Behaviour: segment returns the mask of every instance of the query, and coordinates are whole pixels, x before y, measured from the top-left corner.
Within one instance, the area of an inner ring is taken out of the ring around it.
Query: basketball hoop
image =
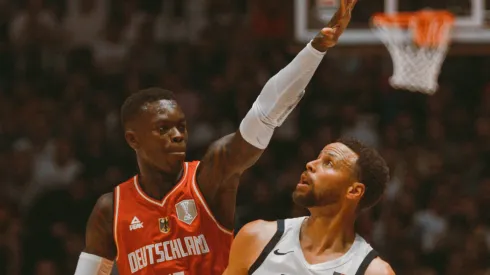
[[[411,91],[416,91],[428,94],[434,94],[438,88],[438,78],[442,64],[446,56],[450,40],[450,35],[455,17],[447,11],[425,11],[390,14],[377,14],[372,17],[373,28],[387,48],[392,58],[393,64],[393,74],[390,80],[390,84],[395,88],[405,89]]]

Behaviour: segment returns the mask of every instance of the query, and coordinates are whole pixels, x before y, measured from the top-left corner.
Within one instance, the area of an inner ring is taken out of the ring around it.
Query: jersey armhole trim
[[[113,232],[114,240],[116,248],[116,257],[115,259],[117,262],[119,254],[118,237],[117,233],[118,217],[119,208],[120,196],[120,186],[117,186],[114,191],[114,209],[113,228]]]
[[[197,174],[197,170],[200,163],[201,162],[197,162],[194,174],[192,176],[192,188],[205,209],[208,214],[214,222],[219,229],[226,234],[229,235],[234,236],[233,231],[228,230],[228,229],[218,222],[217,220],[211,211],[197,183],[197,178],[196,180]]]
[[[264,248],[259,256],[251,266],[248,272],[249,275],[252,275],[263,263],[267,257],[271,252],[283,236],[285,228],[285,220],[277,220],[277,230],[276,232],[271,239]]]
[[[368,267],[373,260],[379,256],[379,254],[373,249],[368,253],[361,263],[355,275],[364,275]]]

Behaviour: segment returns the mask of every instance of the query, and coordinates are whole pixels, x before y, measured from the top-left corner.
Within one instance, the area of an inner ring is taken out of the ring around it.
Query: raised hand
[[[340,6],[334,15],[325,28],[322,29],[318,34],[312,41],[312,46],[319,51],[324,52],[328,49],[336,45],[339,38],[346,28],[350,22],[351,16],[352,11],[358,0],[340,0]]]

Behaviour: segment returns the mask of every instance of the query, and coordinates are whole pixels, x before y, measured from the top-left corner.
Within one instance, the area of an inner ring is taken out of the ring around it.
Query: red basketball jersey
[[[117,248],[117,256],[116,260],[119,273],[123,275],[135,274],[140,275],[207,275],[222,274],[227,266],[233,234],[218,223],[212,214],[203,197],[196,183],[196,171],[199,161],[184,163],[183,179],[160,201],[151,198],[144,193],[139,185],[137,176],[117,186],[115,190],[114,231],[114,236]]]

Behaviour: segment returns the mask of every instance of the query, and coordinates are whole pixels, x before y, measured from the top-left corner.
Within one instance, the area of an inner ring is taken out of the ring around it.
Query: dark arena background
[[[85,224],[97,198],[137,172],[134,154],[125,141],[119,119],[119,108],[126,97],[142,88],[157,86],[174,91],[187,116],[189,127],[188,160],[199,159],[212,140],[235,130],[268,79],[288,63],[324,24],[316,18],[315,1],[285,0],[0,0],[0,275],[72,275],[84,243]],[[376,147],[388,162],[392,173],[383,201],[374,208],[362,214],[357,223],[358,232],[390,263],[397,274],[437,275],[490,275],[490,30],[487,25],[489,1],[413,0],[359,0],[351,25],[338,46],[329,51],[310,84],[304,99],[274,136],[271,144],[257,164],[242,177],[237,202],[236,229],[255,219],[271,220],[308,214],[292,203],[291,194],[307,161],[316,157],[320,148],[342,136],[352,136]],[[388,81],[392,73],[392,62],[387,50],[369,31],[369,19],[375,12],[417,10],[427,6],[449,10],[458,16],[453,44],[442,67],[439,90],[433,95],[392,89]]]

